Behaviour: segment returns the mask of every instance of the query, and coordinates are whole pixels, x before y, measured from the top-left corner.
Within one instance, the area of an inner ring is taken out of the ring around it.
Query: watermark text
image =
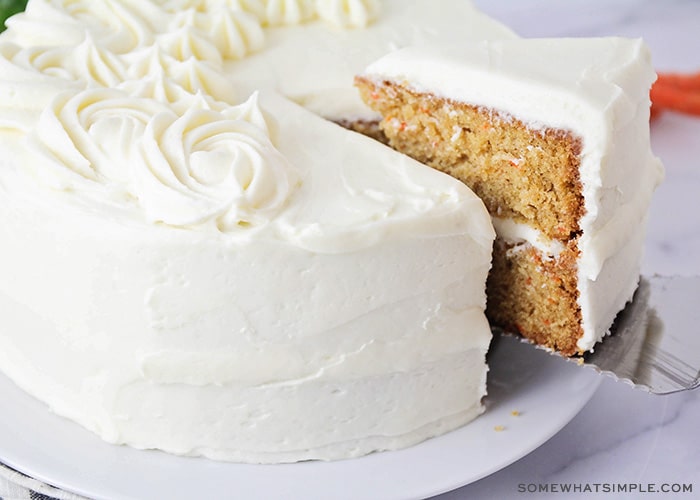
[[[551,493],[626,493],[633,494],[656,493],[676,493],[680,494],[693,492],[693,483],[606,483],[519,483],[516,490],[520,493],[544,494]]]

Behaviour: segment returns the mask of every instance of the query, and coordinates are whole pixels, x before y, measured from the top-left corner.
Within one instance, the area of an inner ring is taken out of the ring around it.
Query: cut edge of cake
[[[655,77],[648,52],[642,41],[619,38],[545,39],[487,41],[457,46],[409,47],[389,54],[371,65],[355,79],[363,100],[383,117],[379,124],[390,146],[463,181],[485,201],[499,236],[494,247],[493,267],[488,282],[488,315],[492,323],[569,356],[589,351],[607,333],[617,313],[632,296],[638,281],[647,209],[654,189],[662,177],[662,168],[649,146],[649,88]]]

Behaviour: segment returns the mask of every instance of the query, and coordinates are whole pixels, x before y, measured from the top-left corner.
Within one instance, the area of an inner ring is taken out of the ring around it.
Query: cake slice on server
[[[522,39],[478,42],[451,46],[407,48],[392,53],[373,63],[355,80],[364,101],[383,116],[380,126],[392,147],[464,181],[485,201],[498,234],[489,280],[487,312],[491,322],[569,356],[588,351],[607,333],[616,315],[631,298],[638,283],[648,206],[653,192],[663,176],[663,167],[651,151],[649,137],[649,88],[655,77],[647,49],[641,40],[614,38],[590,39]]]

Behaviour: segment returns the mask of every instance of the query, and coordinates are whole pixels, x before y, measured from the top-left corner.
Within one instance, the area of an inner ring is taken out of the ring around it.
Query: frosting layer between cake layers
[[[378,450],[404,447],[462,425],[482,411],[490,330],[484,316],[484,288],[494,233],[483,203],[460,182],[320,118],[271,91],[239,103],[211,53],[195,38],[160,36],[154,3],[145,4],[137,17],[131,2],[34,2],[1,39],[0,150],[0,307],[4,319],[0,334],[0,370],[31,394],[110,442],[227,460],[265,462],[346,458]],[[202,58],[182,57],[185,45]]]
[[[603,38],[599,39],[544,39],[485,41],[477,43],[425,48],[407,48],[385,56],[368,67],[365,76],[376,81],[388,80],[410,88],[419,93],[427,93],[492,110],[504,118],[514,117],[535,132],[551,129],[565,130],[581,140],[579,177],[582,187],[584,213],[579,222],[577,273],[583,332],[576,345],[580,351],[590,350],[607,331],[617,313],[631,297],[637,285],[647,211],[653,191],[663,176],[661,164],[651,151],[649,140],[649,87],[655,78],[648,51],[641,40]],[[492,213],[499,238],[515,243],[526,241],[548,257],[556,256],[562,246],[519,220],[509,220]]]

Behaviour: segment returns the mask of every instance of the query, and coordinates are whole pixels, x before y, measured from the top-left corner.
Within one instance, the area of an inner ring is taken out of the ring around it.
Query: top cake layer
[[[410,88],[493,110],[518,119],[531,129],[562,129],[582,138],[580,174],[585,202],[585,214],[580,224],[585,236],[582,246],[585,265],[590,266],[589,278],[594,279],[603,263],[597,255],[611,253],[625,240],[631,226],[627,222],[638,217],[631,213],[622,216],[620,208],[634,212],[645,211],[653,188],[662,178],[661,164],[651,152],[648,133],[649,88],[655,77],[647,48],[642,41],[618,38],[593,39],[527,39],[488,41],[435,48],[415,47],[397,51],[382,58],[368,67],[365,74],[372,78],[404,82]],[[601,241],[594,234],[616,243],[608,244]]]

